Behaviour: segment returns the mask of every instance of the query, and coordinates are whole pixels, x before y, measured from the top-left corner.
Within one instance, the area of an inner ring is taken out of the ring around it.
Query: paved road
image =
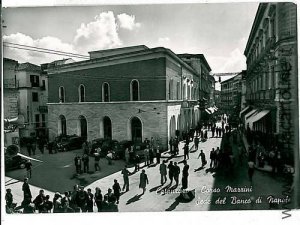
[[[126,211],[130,212],[135,211],[153,211],[188,211],[211,210],[260,209],[268,209],[269,205],[266,200],[266,196],[273,195],[276,197],[281,197],[282,186],[283,182],[281,177],[272,177],[268,172],[255,171],[253,184],[249,182],[247,175],[247,168],[246,159],[241,162],[236,160],[234,168],[228,172],[218,172],[212,171],[208,168],[209,162],[206,167],[196,172],[193,171],[201,166],[200,159],[197,159],[199,152],[194,150],[193,143],[190,143],[191,153],[188,162],[190,166],[189,189],[195,189],[196,196],[194,200],[184,203],[177,200],[179,193],[165,193],[164,190],[171,190],[173,186],[167,188],[168,182],[165,186],[160,186],[159,165],[151,167],[145,169],[150,182],[144,195],[141,195],[142,190],[138,188],[139,182],[139,172],[130,176],[130,191],[122,194],[118,207],[118,211]],[[82,179],[91,183],[85,184],[86,188],[90,188],[94,191],[95,187],[100,187],[103,193],[106,193],[107,189],[113,185],[113,180],[117,179],[122,187],[123,181],[120,169],[114,172],[110,171],[113,174],[97,179],[95,174],[84,175]],[[61,175],[66,178],[60,178],[61,180],[54,185],[49,183],[50,179],[45,179],[44,189],[55,191],[59,184],[64,179],[68,180],[68,186],[63,182],[64,187],[63,190],[71,190],[72,186],[71,184],[80,181],[80,179],[69,181],[74,168],[64,167],[55,167],[59,171],[69,171],[67,175]],[[200,147],[206,155],[209,160],[209,153],[212,147],[216,148],[221,145],[222,138],[209,138],[207,142],[200,143]],[[229,193],[225,192],[225,186],[236,187],[241,187],[252,190],[250,192],[242,193]],[[182,170],[183,165],[179,162],[183,161],[183,142],[180,145],[180,155],[170,160],[178,162]],[[257,204],[247,203],[248,199],[255,200],[259,197],[262,197],[262,203]],[[216,204],[215,201],[219,198],[219,203],[223,201],[226,196],[226,204]],[[233,196],[237,197],[234,205],[231,201]],[[49,171],[43,171],[44,175],[49,177]],[[54,159],[60,161],[58,155],[53,155]],[[236,145],[233,145],[233,151],[236,156]],[[173,192],[178,192],[181,185],[181,181],[178,189],[173,189]],[[20,192],[16,185],[14,192]],[[121,168],[124,164],[117,165]],[[133,172],[133,167],[128,169]],[[219,188],[219,192],[212,192],[212,190],[217,191]],[[35,182],[33,177],[31,183]],[[243,204],[236,203],[243,201]],[[208,132],[210,137],[212,133]],[[49,185],[52,189],[46,187]],[[68,165],[69,162],[63,164]]]

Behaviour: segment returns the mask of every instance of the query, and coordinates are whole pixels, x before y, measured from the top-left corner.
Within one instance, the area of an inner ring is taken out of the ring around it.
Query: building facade
[[[247,59],[246,90],[246,97],[247,105],[257,111],[245,121],[245,125],[249,127],[252,131],[259,132],[259,136],[268,141],[265,145],[270,147],[275,144],[281,149],[283,157],[287,159],[293,160],[293,149],[296,142],[294,133],[298,133],[296,123],[291,121],[298,121],[297,86],[298,82],[297,47],[297,8],[295,4],[287,2],[277,3],[261,3],[258,9],[244,53]]]
[[[221,99],[222,103],[221,108],[223,112],[227,114],[230,118],[237,122],[238,116],[241,109],[241,105],[242,87],[242,77],[243,71],[235,76],[221,83]]]
[[[24,118],[24,122],[25,126],[20,130],[20,137],[39,136],[47,136],[47,116],[48,112],[47,107],[48,98],[47,81],[47,77],[41,74],[41,70],[39,66],[29,63],[22,63],[18,65],[16,73],[16,77],[18,84],[19,98],[19,102],[18,106],[19,114]]]
[[[197,105],[200,87],[200,76],[193,68],[168,49],[162,48],[149,48],[143,45],[123,48],[90,52],[90,60],[72,63],[53,67],[48,69],[49,83],[49,101],[48,105],[49,115],[49,134],[50,140],[61,134],[76,134],[91,140],[98,138],[109,138],[119,140],[131,140],[135,142],[140,142],[147,138],[154,137],[162,148],[167,148],[168,141],[171,137],[175,137],[176,130],[183,132],[195,126],[200,119],[200,114]]]

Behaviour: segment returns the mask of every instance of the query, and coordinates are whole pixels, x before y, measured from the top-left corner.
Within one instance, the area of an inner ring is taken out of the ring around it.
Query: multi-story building
[[[293,122],[298,120],[297,87],[298,82],[297,51],[297,8],[294,3],[286,2],[260,3],[244,53],[247,59],[246,90],[246,95],[247,105],[256,111],[252,115],[246,118],[245,125],[249,127],[252,131],[259,132],[262,142],[269,139],[269,143],[263,143],[270,148],[270,145],[277,144],[284,158],[293,160],[293,149],[296,145],[297,124]]]
[[[22,63],[17,66],[16,77],[19,88],[19,101],[18,108],[19,112],[24,118],[25,127],[22,129],[20,129],[20,137],[39,136],[47,136],[47,123],[46,125],[48,111],[47,106],[48,99],[47,80],[46,76],[42,75],[41,72],[40,66],[35,65],[30,63]]]
[[[48,69],[49,93],[49,101],[48,105],[49,115],[49,133],[50,139],[60,134],[75,134],[86,137],[88,141],[97,138],[109,138],[119,140],[130,140],[137,142],[154,137],[162,148],[167,148],[168,140],[176,134],[175,130],[186,131],[195,126],[200,119],[200,115],[197,103],[199,98],[200,76],[197,71],[168,49],[162,48],[149,48],[145,46],[135,46],[123,48],[90,52],[90,60],[72,63],[53,67]]]
[[[242,86],[242,74],[245,72],[242,72],[237,75],[221,83],[221,99],[222,103],[221,108],[222,112],[226,113],[231,119],[236,122],[241,108],[241,104]]]

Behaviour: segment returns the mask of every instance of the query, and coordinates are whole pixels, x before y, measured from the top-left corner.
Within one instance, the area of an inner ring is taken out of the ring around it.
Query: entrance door
[[[141,142],[142,142],[142,124],[139,118],[135,117],[133,119],[132,117],[131,124],[131,128],[132,140],[134,143]]]

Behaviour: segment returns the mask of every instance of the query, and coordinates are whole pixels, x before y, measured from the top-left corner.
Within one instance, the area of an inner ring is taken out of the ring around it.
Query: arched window
[[[109,117],[105,116],[103,119],[103,128],[104,138],[107,139],[112,139],[112,126],[111,119]]]
[[[106,81],[104,84],[103,82],[102,89],[102,101],[105,102],[109,102],[110,100],[110,87],[108,83]]]
[[[132,140],[134,143],[138,143],[142,142],[142,124],[139,118],[135,117],[134,116],[131,120],[131,128]]]
[[[136,80],[132,80],[131,83],[131,101],[139,101],[140,97],[139,88],[139,82]]]
[[[85,102],[85,89],[84,85],[81,84],[79,87],[79,102]]]
[[[78,128],[79,130],[78,135],[86,139],[87,139],[87,121],[85,117],[81,115],[78,118]]]
[[[59,134],[66,135],[67,133],[66,123],[66,119],[64,115],[60,115],[59,117],[59,121],[58,128],[59,126],[58,133]]]
[[[64,87],[62,86],[60,87],[59,88],[59,102],[64,103],[65,101],[65,94]]]

